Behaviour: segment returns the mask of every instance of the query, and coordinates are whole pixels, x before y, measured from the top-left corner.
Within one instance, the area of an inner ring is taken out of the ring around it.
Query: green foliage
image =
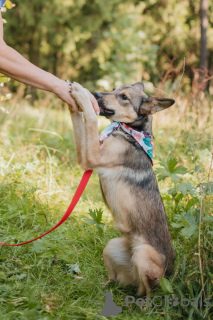
[[[72,264],[74,265],[70,264],[67,264],[68,272],[72,274],[73,275],[77,274],[77,275],[81,273],[80,269],[78,265],[79,264]]]
[[[0,87],[3,87],[5,83],[9,82],[10,80],[9,78],[4,75],[0,73]],[[7,9],[11,9],[15,6],[10,0],[6,0],[5,5],[5,6]],[[9,100],[11,97],[10,93],[8,96],[8,94],[6,95],[1,95],[0,97],[0,101],[2,101]],[[7,113],[7,110],[6,109],[1,107],[1,110],[5,113]],[[3,19],[3,22],[6,23],[6,21],[7,20]]]
[[[7,83],[9,80],[7,77],[2,74],[0,74],[0,83]]]
[[[161,278],[160,280],[160,284],[162,289],[165,294],[169,294],[168,293],[172,294],[173,292],[172,286],[168,279],[164,278]]]
[[[201,183],[200,186],[201,187],[203,192],[206,194],[211,194],[212,196],[213,192],[213,182],[209,182],[211,183]]]
[[[171,179],[173,187],[168,190],[168,197],[174,201],[174,209],[176,214],[173,219],[174,222],[171,222],[171,226],[179,231],[179,235],[186,240],[190,240],[190,245],[187,241],[187,246],[192,248],[198,240],[199,232],[199,217],[200,213],[199,209],[200,203],[200,191],[207,193],[209,189],[211,193],[211,183],[194,184],[191,182],[184,181],[184,176],[187,172],[188,175],[193,173],[192,170],[190,174],[185,167],[181,165],[178,165],[178,160],[174,157],[167,160],[161,159],[159,163],[161,167],[156,169],[155,172],[157,175],[159,181],[163,180],[163,181],[167,178]],[[203,217],[203,227],[207,232],[207,233],[211,232],[205,224],[205,221],[211,221],[211,217]]]
[[[6,0],[5,5],[7,9],[11,9],[16,5],[14,4],[9,0]]]
[[[100,209],[94,209],[96,210],[89,209],[89,213],[88,211],[89,216],[93,219],[87,218],[85,218],[84,221],[85,221],[89,224],[91,225],[95,225],[97,229],[100,232],[98,233],[102,233],[105,225],[104,224],[102,219],[103,215],[103,211],[100,207]]]
[[[179,175],[185,174],[187,171],[185,167],[181,165],[178,165],[178,160],[175,158],[170,158],[167,160],[161,159],[160,162],[161,168],[157,168],[156,171],[155,171],[158,176],[158,181],[163,180],[167,177],[173,178],[172,179],[174,183],[175,183],[179,181]]]
[[[115,85],[122,83],[129,83],[143,80],[146,84],[146,90],[149,91],[155,86],[161,81],[161,87],[167,88],[173,82],[172,90],[177,90],[183,66],[183,59],[185,58],[186,67],[182,85],[186,92],[193,83],[193,76],[199,64],[199,39],[200,35],[199,24],[199,1],[151,1],[109,0],[104,2],[99,0],[64,1],[60,0],[16,0],[16,7],[5,14],[8,23],[4,26],[6,42],[28,58],[32,62],[62,78],[68,78],[80,82],[91,90],[97,90],[97,88],[111,89]],[[213,15],[212,8],[209,8],[209,28],[208,32],[210,40],[213,30]],[[209,65],[212,59],[213,51],[211,42],[209,40]],[[12,89],[16,89],[17,83],[13,83]]]

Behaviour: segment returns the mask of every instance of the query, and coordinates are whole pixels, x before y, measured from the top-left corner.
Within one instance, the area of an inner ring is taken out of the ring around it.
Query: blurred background
[[[93,91],[98,89],[110,90],[116,85],[133,83],[137,81],[143,81],[147,90],[152,90],[154,85],[161,89],[176,91],[178,87],[183,93],[196,93],[205,90],[213,94],[213,4],[207,0],[148,0],[144,1],[134,0],[29,0],[16,0],[14,8],[3,13],[3,17],[7,20],[4,27],[5,41],[36,65],[54,74],[63,79],[67,78],[78,82]],[[21,84],[13,81],[8,86],[15,93]],[[37,97],[34,89],[27,88],[22,94],[32,94],[34,101]],[[7,8],[12,8],[13,4],[7,0]],[[180,83],[184,68],[184,77]]]

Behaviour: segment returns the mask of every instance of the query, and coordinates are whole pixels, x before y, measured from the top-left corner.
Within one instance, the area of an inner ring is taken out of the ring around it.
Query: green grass
[[[179,105],[159,114],[154,120],[155,150],[155,169],[159,176],[159,184],[166,209],[176,254],[175,271],[171,278],[162,280],[162,285],[156,288],[152,295],[167,295],[168,300],[173,292],[177,297],[195,298],[201,295],[210,299],[211,307],[189,307],[171,306],[148,307],[142,311],[136,304],[129,307],[125,307],[125,295],[136,295],[135,289],[114,284],[107,288],[103,288],[108,279],[102,256],[103,249],[110,239],[120,235],[113,227],[111,215],[102,201],[97,174],[93,174],[87,187],[72,216],[58,229],[36,242],[20,247],[0,247],[0,316],[2,320],[23,319],[68,319],[96,319],[96,302],[91,300],[97,299],[99,314],[105,298],[103,294],[110,289],[116,304],[123,307],[123,312],[115,319],[211,319],[213,312],[212,279],[213,271],[212,242],[213,190],[210,169],[212,146],[212,102],[207,98],[206,102],[202,101],[202,110],[183,100]],[[18,101],[14,99],[2,105],[11,112],[7,115],[0,111],[0,123],[1,127],[0,150],[0,241],[10,243],[25,241],[43,233],[59,221],[67,208],[77,187],[83,173],[76,161],[70,117],[68,111],[60,108],[52,109],[50,103],[33,108],[24,100]],[[102,209],[104,229],[98,224],[91,225],[85,218],[91,218],[88,214],[90,210]],[[73,276],[71,270],[76,263],[82,272]],[[100,127],[106,126],[108,122],[100,117]]]

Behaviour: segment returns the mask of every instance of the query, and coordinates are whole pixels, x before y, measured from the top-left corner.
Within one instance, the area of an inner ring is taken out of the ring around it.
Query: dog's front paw
[[[72,94],[76,92],[84,94],[85,92],[84,88],[83,87],[83,86],[76,82],[74,82],[70,83],[70,84],[72,92]]]
[[[71,93],[73,97],[76,101],[82,111],[84,111],[89,110],[87,109],[91,107],[91,104],[88,93],[87,92],[79,83],[75,82],[71,83]]]

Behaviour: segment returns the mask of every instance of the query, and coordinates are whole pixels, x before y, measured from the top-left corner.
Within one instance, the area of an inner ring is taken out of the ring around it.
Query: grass
[[[136,291],[132,288],[115,285],[103,288],[108,279],[102,256],[103,248],[110,239],[120,235],[114,228],[111,216],[102,200],[97,175],[93,175],[80,201],[71,217],[59,228],[45,237],[31,244],[19,247],[0,247],[0,314],[2,320],[57,319],[65,320],[72,319],[96,319],[96,299],[99,314],[105,298],[103,294],[110,290],[116,304],[124,308],[116,319],[193,319],[211,319],[213,314],[212,277],[213,273],[212,240],[213,192],[211,171],[212,161],[212,115],[213,105],[208,96],[206,99],[195,103],[179,98],[179,105],[159,114],[154,121],[155,149],[155,169],[159,179],[159,185],[165,205],[176,254],[175,271],[173,276],[168,279],[163,279],[160,286],[154,290],[152,296],[166,296],[167,302],[173,297],[193,299],[198,298],[209,299],[207,304],[186,307],[167,305],[148,307],[142,311],[136,304],[125,306],[125,296],[130,295],[135,296]],[[12,99],[1,104],[10,111],[8,115],[0,111],[1,136],[0,141],[0,228],[1,242],[14,243],[27,240],[43,233],[59,221],[71,200],[83,173],[76,161],[70,117],[68,111],[58,107],[51,108],[58,103],[39,102],[35,109],[25,100]],[[100,225],[96,220],[92,226],[86,218],[90,218],[89,210],[104,212]],[[100,127],[106,126],[108,121],[100,117]]]

